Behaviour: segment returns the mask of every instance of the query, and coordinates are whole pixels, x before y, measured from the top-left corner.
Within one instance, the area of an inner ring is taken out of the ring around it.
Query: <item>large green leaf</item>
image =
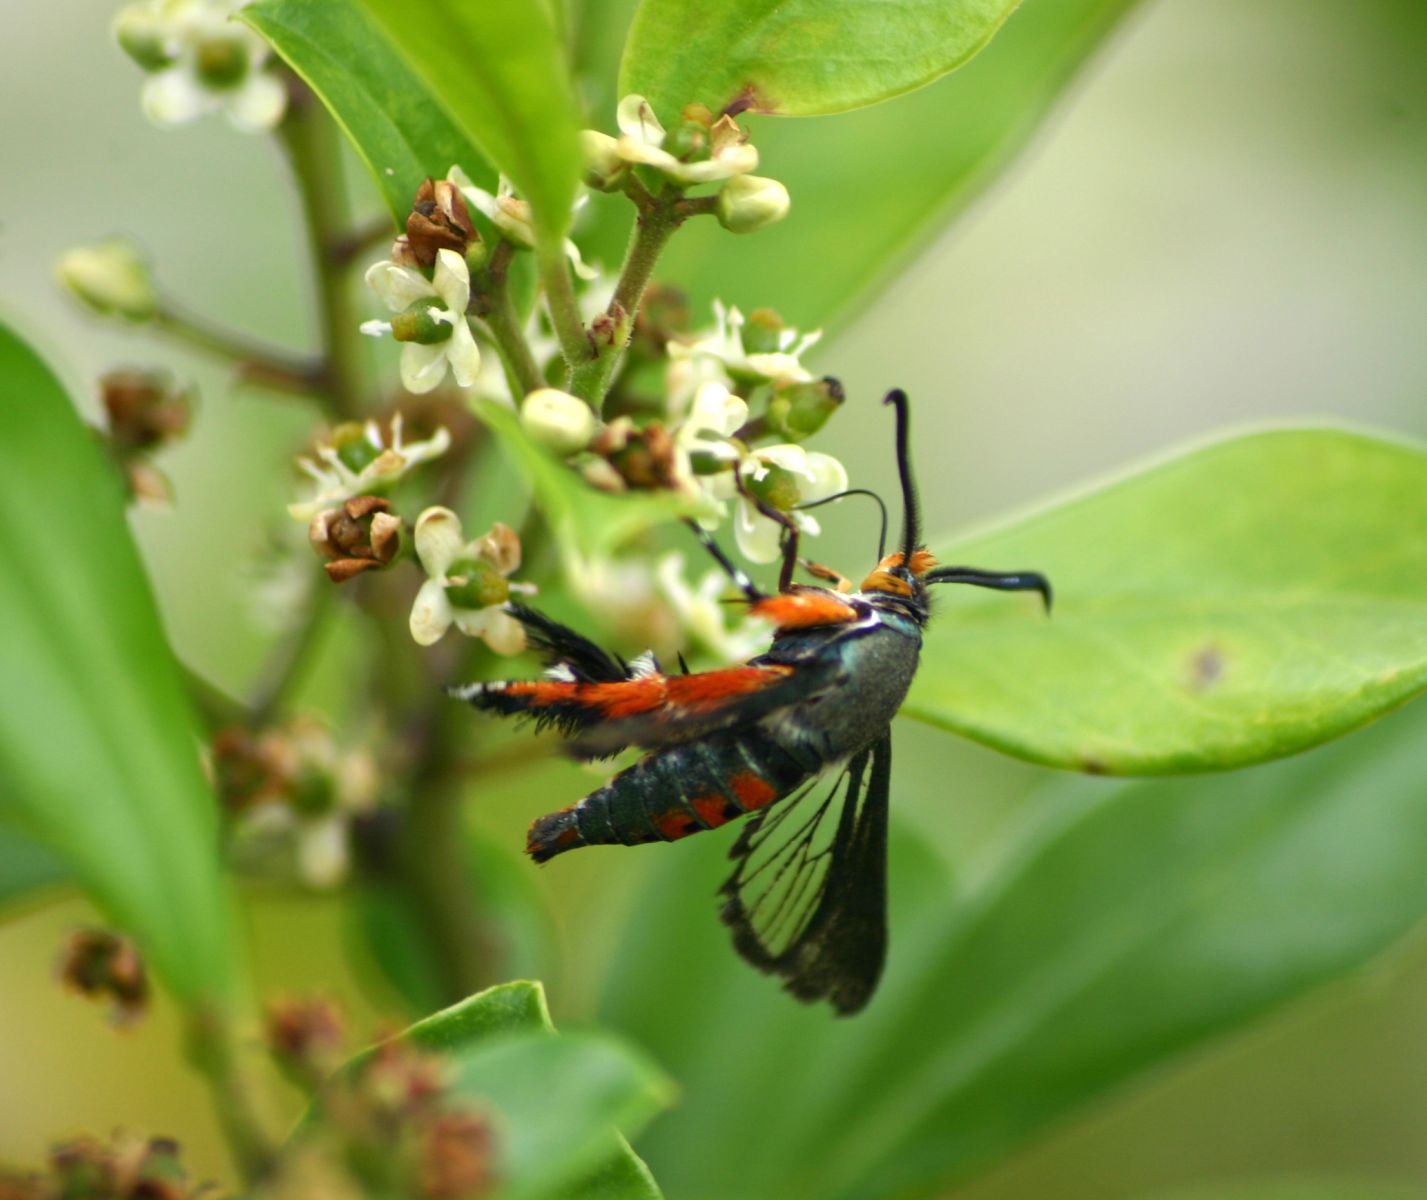
[[[229,902],[219,867],[215,803],[200,767],[197,728],[125,521],[125,499],[118,477],[49,368],[12,332],[0,326],[0,441],[7,459],[0,475],[0,554],[8,566],[0,575],[0,653],[7,695],[0,709],[0,817],[63,861],[114,922],[137,938],[158,973],[185,1004],[228,1001],[236,984],[236,952]]]
[[[934,85],[889,103],[824,121],[753,120],[749,126],[761,156],[759,172],[785,182],[793,199],[789,219],[751,236],[734,237],[708,219],[689,222],[673,240],[658,266],[658,277],[688,293],[696,319],[707,320],[714,295],[747,308],[772,306],[801,328],[845,324],[864,310],[869,294],[898,276],[915,254],[969,205],[1025,145],[1077,72],[1133,5],[1133,0],[1033,0],[1019,10],[975,61]],[[628,238],[629,207],[618,198],[597,197],[589,207],[591,222],[579,238],[592,258],[616,264]],[[581,21],[580,58],[593,74],[592,110],[601,129],[612,126],[614,93],[599,91],[608,63],[600,55],[605,22],[614,20],[602,0]]]
[[[555,247],[566,230],[582,166],[577,135],[581,124],[565,51],[546,0],[496,4],[465,0],[431,0],[417,8],[402,0],[361,0],[362,4],[406,60],[427,92],[436,97],[457,125],[533,206],[536,229]]]
[[[1424,1190],[1420,1184],[1365,1180],[1328,1180],[1308,1179],[1260,1182],[1215,1183],[1157,1192],[1142,1200],[1420,1200]]]
[[[453,164],[459,164],[478,182],[490,189],[495,178],[478,150],[354,0],[258,0],[240,10],[240,16],[261,33],[331,111],[370,171],[398,226],[403,228],[415,192],[425,177],[443,178]]]
[[[1057,590],[1054,617],[1044,620],[1034,599],[944,588],[905,712],[1026,758],[1060,767],[1107,773],[1167,773],[1230,767],[1290,754],[1347,732],[1418,694],[1427,684],[1427,458],[1422,448],[1355,432],[1323,428],[1273,430],[1225,440],[1169,459],[988,533],[936,546],[941,561],[1047,572]]]
[[[60,861],[34,843],[17,835],[13,830],[0,827],[0,917],[10,908],[23,905],[26,901],[64,881],[69,876]]]
[[[480,1111],[496,1114],[504,1200],[544,1197],[561,1200],[657,1200],[661,1195],[647,1168],[624,1140],[673,1100],[670,1082],[641,1052],[607,1035],[556,1035],[540,983],[517,981],[492,987],[415,1023],[399,1036],[424,1048],[447,1055],[453,1066],[453,1090]],[[299,1124],[299,1134],[309,1131],[320,1118],[320,1098]],[[343,1073],[358,1072],[374,1051],[368,1048],[341,1069]]]
[[[1427,836],[1427,711],[1411,710],[1310,755],[1221,777],[1120,783],[1061,779],[1033,802],[1021,833],[992,849],[961,895],[945,868],[901,838],[893,842],[891,952],[887,976],[868,1010],[849,1020],[798,1005],[736,958],[714,915],[716,886],[727,873],[726,836],[712,834],[661,851],[661,865],[635,904],[622,953],[612,962],[602,1018],[639,1036],[681,1084],[686,1101],[653,1128],[641,1145],[665,1187],[688,1200],[809,1195],[830,1199],[935,1196],[1110,1090],[1364,963],[1427,915],[1427,881],[1419,851]],[[758,1097],[758,1138],[746,1138],[747,1097]]]
[[[620,76],[621,92],[643,94],[668,121],[688,104],[703,103],[717,113],[737,100],[754,111],[795,116],[835,113],[864,107],[923,86],[965,63],[988,41],[1021,0],[745,0],[737,4],[710,4],[703,0],[642,0],[629,34]]]

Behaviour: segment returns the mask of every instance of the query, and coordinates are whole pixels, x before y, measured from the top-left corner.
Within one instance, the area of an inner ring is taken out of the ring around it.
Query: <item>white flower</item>
[[[777,334],[775,350],[750,353],[745,350],[743,332],[747,320],[737,307],[726,307],[716,299],[714,305],[716,328],[712,333],[687,342],[671,340],[667,348],[672,361],[705,357],[717,359],[734,379],[777,383],[810,381],[814,376],[800,363],[800,357],[821,339],[822,331],[818,330],[802,335],[794,328],[782,328]]]
[[[396,413],[390,421],[390,446],[384,442],[382,432],[376,421],[368,420],[364,426],[346,425],[334,432],[333,440],[315,447],[320,463],[301,456],[297,462],[318,484],[318,491],[308,500],[290,504],[287,509],[294,519],[308,523],[322,510],[338,505],[355,496],[371,494],[393,483],[412,467],[441,455],[450,447],[450,433],[445,427],[438,427],[429,439],[409,444],[403,442],[401,413]]]
[[[223,111],[235,126],[247,132],[262,132],[276,127],[286,111],[287,93],[280,79],[263,69],[271,51],[256,33],[230,18],[239,5],[222,0],[151,0],[123,9],[114,25],[124,47],[134,53],[132,30],[143,27],[143,52],[134,56],[158,68],[142,85],[141,107],[154,124],[169,126],[184,124],[210,112]]]
[[[721,569],[712,569],[693,587],[683,578],[684,556],[678,552],[672,552],[660,559],[655,570],[660,591],[680,618],[686,630],[694,640],[722,661],[733,662],[745,660],[767,645],[769,630],[767,623],[747,616],[731,630],[725,622],[733,607],[720,602],[728,586],[728,578]]]
[[[511,584],[504,578],[519,568],[521,555],[520,541],[509,527],[497,523],[486,536],[467,542],[464,538],[461,520],[454,512],[441,506],[426,509],[417,520],[414,533],[415,550],[428,577],[419,590],[410,615],[410,632],[417,643],[426,647],[441,639],[453,623],[465,635],[483,638],[494,652],[505,655],[518,654],[526,645],[524,627],[502,607],[511,591],[534,592],[533,585]]]
[[[433,280],[429,281],[418,270],[385,260],[371,266],[364,279],[393,313],[399,314],[392,322],[370,321],[362,323],[361,332],[376,337],[390,332],[403,344],[399,374],[407,391],[419,394],[434,390],[444,380],[448,363],[458,385],[464,388],[474,385],[480,370],[480,352],[465,316],[470,294],[469,270],[464,258],[450,249],[439,250]]]
[[[796,444],[781,444],[752,451],[738,467],[746,491],[776,489],[779,494],[765,497],[765,502],[789,515],[804,535],[813,536],[820,534],[820,526],[811,514],[797,510],[795,506],[821,500],[845,490],[848,485],[847,471],[838,460],[827,454],[808,451]],[[748,497],[738,492],[732,479],[725,474],[711,478],[718,498],[737,497],[734,521],[735,538],[743,556],[755,563],[768,563],[778,559],[783,526],[762,513]]]
[[[533,248],[536,242],[530,203],[515,196],[511,182],[503,175],[499,176],[497,193],[493,194],[475,185],[460,166],[453,164],[448,172],[447,180],[458,187],[469,204],[483,214],[509,240],[525,248]],[[593,280],[598,274],[597,268],[584,263],[579,249],[570,238],[564,240],[564,250],[576,275],[585,280]],[[589,197],[582,193],[575,201],[574,210],[578,212]]]
[[[726,498],[730,472],[712,469],[720,466],[731,467],[740,459],[741,448],[729,440],[748,420],[748,405],[742,398],[735,395],[721,382],[709,379],[698,387],[686,416],[674,432],[675,451],[679,458],[680,476],[691,481],[717,506],[700,522],[707,528],[715,528],[726,511],[721,501]],[[695,460],[705,469],[702,474],[695,470]]]
[[[632,94],[620,100],[616,115],[621,134],[614,145],[614,152],[626,162],[648,165],[684,186],[720,181],[751,171],[758,165],[758,151],[746,142],[742,132],[730,117],[720,117],[708,130],[708,157],[701,160],[685,162],[665,148],[666,132],[645,97]]]

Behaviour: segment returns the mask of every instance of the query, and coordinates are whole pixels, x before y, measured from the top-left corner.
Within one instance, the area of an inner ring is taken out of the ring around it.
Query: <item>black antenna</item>
[[[851,496],[858,495],[870,497],[876,502],[880,512],[879,545],[877,556],[878,562],[884,557],[888,525],[888,514],[885,502],[876,492],[862,488],[851,488],[819,500],[800,504],[795,507],[799,510],[814,508]]]
[[[912,556],[919,544],[919,507],[911,468],[909,444],[909,402],[905,392],[900,389],[893,389],[884,399],[884,404],[892,404],[896,410],[896,446],[897,462],[904,502],[903,553],[903,566],[910,570]]]

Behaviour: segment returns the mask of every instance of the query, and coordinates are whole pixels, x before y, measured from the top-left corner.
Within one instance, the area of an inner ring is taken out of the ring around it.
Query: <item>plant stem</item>
[[[277,716],[281,707],[303,676],[331,611],[335,587],[324,577],[314,580],[314,590],[308,602],[307,610],[300,622],[274,655],[263,682],[259,687],[251,708],[251,723],[257,729]]]
[[[572,374],[577,374],[582,366],[591,362],[595,354],[595,348],[585,328],[574,292],[569,266],[562,247],[551,248],[542,246],[537,249],[540,275],[553,325],[563,353]]]
[[[369,220],[339,236],[326,246],[326,255],[336,267],[348,267],[361,255],[376,248],[394,237],[394,226],[391,219],[384,215]]]
[[[322,389],[334,414],[342,419],[354,419],[362,409],[359,365],[357,361],[358,312],[345,275],[344,265],[331,253],[348,227],[347,202],[337,129],[310,91],[294,80],[292,104],[280,131],[299,193],[305,221],[316,288],[323,363]]]
[[[507,273],[513,250],[508,242],[502,242],[493,253],[484,277],[483,298],[485,302],[484,318],[508,371],[515,381],[522,396],[545,385],[521,328],[507,285]]]
[[[303,358],[257,343],[179,310],[170,304],[165,304],[155,313],[154,326],[158,331],[203,351],[232,361],[242,378],[288,391],[309,395],[321,386],[324,368],[319,360]]]
[[[573,366],[570,390],[599,410],[631,336],[634,322],[657,260],[669,239],[686,218],[679,200],[659,197],[654,204],[639,213],[617,287],[606,314],[617,334],[608,345],[597,346],[595,356]]]
[[[218,1120],[238,1168],[246,1184],[252,1185],[261,1181],[271,1173],[277,1160],[277,1148],[257,1115],[248,1079],[239,1067],[235,1034],[227,1017],[209,1011],[193,1015],[188,1031],[191,1060],[207,1082]]]

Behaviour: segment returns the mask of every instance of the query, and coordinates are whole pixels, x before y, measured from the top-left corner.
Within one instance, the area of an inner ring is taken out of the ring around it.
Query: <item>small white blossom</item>
[[[396,413],[390,421],[390,446],[384,441],[382,431],[376,421],[368,419],[358,436],[346,439],[339,445],[328,443],[318,444],[316,450],[320,463],[304,456],[298,459],[299,466],[316,481],[319,490],[307,500],[289,504],[288,511],[294,519],[308,523],[320,512],[356,496],[378,492],[402,477],[409,468],[442,455],[450,446],[450,433],[445,427],[440,427],[426,440],[408,444],[403,441],[401,413]],[[354,460],[367,460],[358,468],[350,464]],[[355,445],[360,451],[354,456],[349,448]],[[339,432],[352,432],[350,425]]]
[[[767,622],[746,616],[731,629],[726,621],[730,614],[740,610],[720,602],[728,587],[728,578],[721,569],[712,569],[693,587],[684,578],[684,556],[678,552],[672,552],[660,559],[655,570],[660,591],[680,618],[684,627],[692,639],[723,662],[744,661],[766,646],[769,633]]]
[[[115,33],[131,55],[152,71],[141,92],[142,111],[157,125],[172,126],[187,123],[207,113],[223,111],[234,126],[249,133],[274,129],[285,113],[288,93],[280,79],[264,69],[271,50],[256,33],[230,18],[240,5],[229,0],[144,0],[121,11],[115,22]]]
[[[458,187],[469,205],[481,212],[507,239],[525,248],[533,248],[536,244],[532,213],[528,202],[517,197],[509,180],[503,175],[499,176],[497,193],[493,194],[475,185],[459,165],[452,165],[448,172],[447,180]],[[563,249],[576,275],[583,280],[593,280],[598,274],[598,269],[585,263],[577,246],[571,239],[565,238]],[[589,197],[582,193],[575,201],[574,211],[578,212]]]
[[[758,231],[783,219],[790,210],[790,198],[785,186],[777,180],[751,175],[744,175],[729,180],[717,197],[716,214],[721,224],[731,232],[741,234]]]
[[[520,542],[512,530],[499,523],[481,538],[466,542],[460,518],[448,508],[434,507],[426,509],[417,520],[414,533],[415,550],[428,577],[420,588],[410,615],[409,629],[415,642],[426,647],[440,640],[453,624],[466,636],[483,638],[497,654],[512,655],[524,649],[526,640],[523,626],[503,607],[509,591],[534,592],[533,585],[511,584],[504,578],[519,568],[521,556]],[[462,603],[461,591],[471,591],[471,603]],[[489,596],[489,603],[474,602]]]
[[[566,457],[586,448],[596,432],[596,417],[588,403],[556,388],[540,388],[528,394],[521,403],[520,420],[522,427],[531,438],[559,456]]]
[[[737,468],[746,490],[754,490],[775,471],[787,472],[796,493],[793,503],[780,507],[789,514],[803,534],[814,537],[820,533],[820,525],[810,513],[798,511],[793,505],[815,502],[847,489],[848,475],[842,464],[830,455],[811,451],[795,444],[783,444],[753,450]],[[740,493],[730,475],[712,476],[711,486],[719,499],[736,498],[734,534],[741,553],[753,563],[768,563],[778,559],[783,526],[763,514],[747,496]]]
[[[748,353],[744,347],[743,330],[746,319],[737,307],[727,307],[715,299],[714,306],[716,326],[712,333],[687,341],[671,340],[667,349],[671,360],[710,358],[717,360],[734,379],[776,383],[809,381],[814,377],[800,362],[801,356],[821,339],[822,330],[800,335],[796,329],[786,327],[778,332],[776,350]]]
[[[708,158],[685,162],[664,148],[667,133],[644,96],[632,94],[620,100],[616,116],[621,135],[615,143],[614,153],[627,162],[647,165],[685,186],[721,181],[751,171],[758,165],[758,151],[746,142],[742,132],[731,118],[722,117],[708,130]]]
[[[732,467],[740,458],[741,448],[729,439],[748,421],[748,405],[742,398],[735,395],[721,382],[710,380],[701,384],[695,394],[687,414],[674,433],[675,452],[679,456],[680,478],[688,480],[717,505],[707,517],[700,519],[706,528],[715,528],[724,514],[725,506],[720,502],[726,493],[728,472],[708,471],[700,475],[693,468],[693,460],[698,457],[706,467],[715,463]],[[722,477],[726,491],[721,493],[717,482]]]
[[[369,321],[362,324],[361,331],[373,337],[391,333],[403,342],[399,373],[406,390],[418,394],[430,392],[443,382],[448,364],[459,387],[471,387],[479,376],[481,355],[465,316],[470,294],[469,272],[465,259],[450,249],[439,250],[433,278],[429,282],[420,271],[385,260],[370,267],[364,280],[393,313],[400,314],[393,322]]]

